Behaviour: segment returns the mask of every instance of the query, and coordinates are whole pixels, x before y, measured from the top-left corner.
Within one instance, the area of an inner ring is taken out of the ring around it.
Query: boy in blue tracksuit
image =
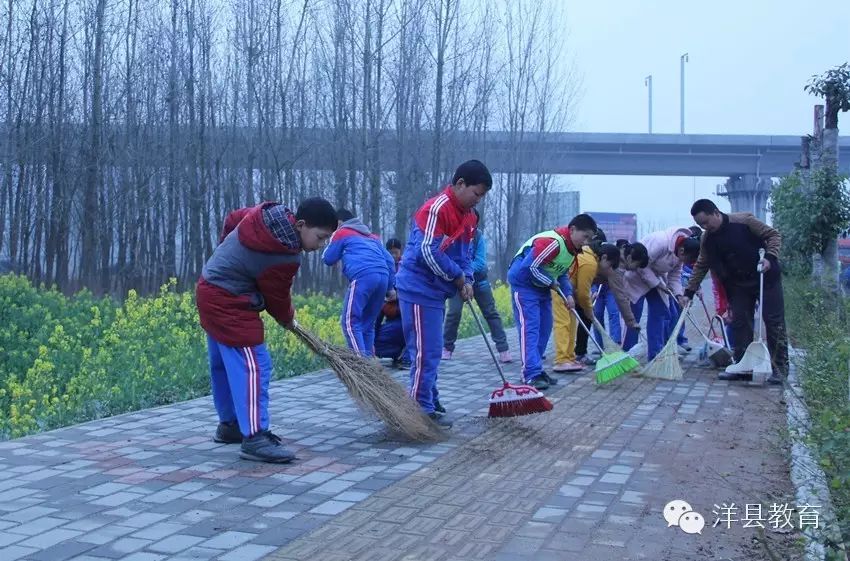
[[[409,369],[411,365],[407,352],[398,300],[384,302],[376,322],[375,353],[378,358],[392,358],[393,366]],[[386,242],[385,246],[396,264],[396,271],[401,258],[404,244],[398,239],[392,238]]]
[[[376,322],[385,298],[394,300],[395,262],[378,237],[364,224],[349,211],[341,208],[337,213],[339,224],[322,256],[322,261],[331,267],[341,260],[343,265],[343,273],[350,282],[344,298],[340,322],[348,347],[366,357],[374,356],[374,343]]]
[[[441,193],[425,202],[412,219],[407,243],[396,279],[396,284],[408,353],[412,362],[409,393],[419,404],[424,412],[441,425],[447,427],[452,425],[439,414],[445,411],[438,402],[437,373],[443,346],[443,322],[446,300],[459,293],[464,301],[473,297],[473,274],[471,262],[471,247],[478,221],[471,210],[486,194],[492,186],[492,179],[489,171],[481,161],[470,160],[458,167],[451,183]]]
[[[579,214],[568,225],[539,233],[528,240],[517,252],[508,270],[508,279],[511,286],[512,305],[519,338],[523,380],[541,391],[558,382],[543,370],[542,358],[551,333],[553,321],[552,310],[552,290],[558,286],[566,297],[566,302],[561,301],[560,296],[555,296],[557,305],[566,305],[571,311],[575,307],[569,273],[577,262],[576,257],[595,234],[597,227],[593,218],[586,214]]]

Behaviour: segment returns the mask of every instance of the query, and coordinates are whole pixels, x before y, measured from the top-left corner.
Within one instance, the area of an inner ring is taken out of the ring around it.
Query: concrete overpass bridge
[[[569,175],[635,175],[728,177],[720,193],[729,198],[733,210],[745,210],[763,214],[773,178],[789,174],[800,159],[801,136],[686,134],[651,134],[558,132],[513,134],[493,130],[482,135],[444,134],[442,159],[449,165],[473,157],[483,159],[494,172],[543,173]],[[424,161],[431,162],[432,137],[430,131],[408,133],[402,140],[396,130],[382,130],[373,135],[371,146],[362,140],[367,137],[359,130],[304,129],[263,130],[230,127],[205,130],[205,148],[211,160],[225,168],[338,170],[342,161],[364,162],[367,148],[379,155],[379,169],[392,170],[403,145]],[[0,123],[0,161],[47,158],[49,148],[47,131],[30,131],[25,136],[31,140],[23,147],[13,143],[8,127]],[[148,127],[134,136],[134,145],[144,145],[148,161],[168,162],[171,148],[168,131],[163,127]],[[105,149],[121,151],[124,129],[117,127],[105,131]],[[198,139],[187,128],[177,131],[177,145],[186,146]],[[850,137],[840,141],[840,150],[850,154]],[[845,158],[840,166],[843,173],[850,173],[850,158]]]

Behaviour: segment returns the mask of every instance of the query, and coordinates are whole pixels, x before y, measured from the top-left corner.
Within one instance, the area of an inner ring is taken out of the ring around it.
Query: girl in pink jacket
[[[699,253],[699,241],[691,237],[692,233],[687,227],[674,227],[648,234],[640,241],[646,246],[649,256],[649,266],[635,271],[627,271],[624,277],[626,287],[636,319],[640,321],[645,301],[648,308],[646,331],[647,339],[647,356],[650,361],[658,354],[671,333],[677,319],[672,317],[669,302],[670,294],[678,296],[683,294],[682,278],[682,265],[695,260]],[[638,334],[636,330],[628,329],[623,347],[628,350],[637,342]]]

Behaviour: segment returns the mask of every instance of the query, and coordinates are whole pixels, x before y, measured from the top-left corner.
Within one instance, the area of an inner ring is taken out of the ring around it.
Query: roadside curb
[[[796,491],[797,504],[819,505],[820,524],[816,527],[808,527],[802,531],[805,541],[805,560],[810,561],[822,561],[827,559],[827,544],[838,544],[838,549],[843,555],[843,559],[847,561],[847,556],[838,526],[826,476],[819,464],[812,449],[806,443],[811,421],[809,411],[803,396],[803,391],[797,376],[796,360],[805,360],[805,350],[790,348],[791,360],[788,381],[783,392],[787,407],[787,418],[788,428],[791,439],[791,454],[790,463],[791,479]]]

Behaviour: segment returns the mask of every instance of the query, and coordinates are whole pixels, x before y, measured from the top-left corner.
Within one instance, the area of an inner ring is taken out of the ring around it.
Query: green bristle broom
[[[588,333],[588,337],[602,354],[601,358],[597,361],[595,366],[596,382],[599,384],[605,384],[615,379],[636,369],[640,366],[637,360],[632,357],[622,350],[611,352],[607,352],[603,350],[593,337],[589,329],[584,323],[576,310],[574,308],[572,311],[576,319],[583,329]],[[559,287],[555,287],[557,292],[566,304],[567,299]]]

